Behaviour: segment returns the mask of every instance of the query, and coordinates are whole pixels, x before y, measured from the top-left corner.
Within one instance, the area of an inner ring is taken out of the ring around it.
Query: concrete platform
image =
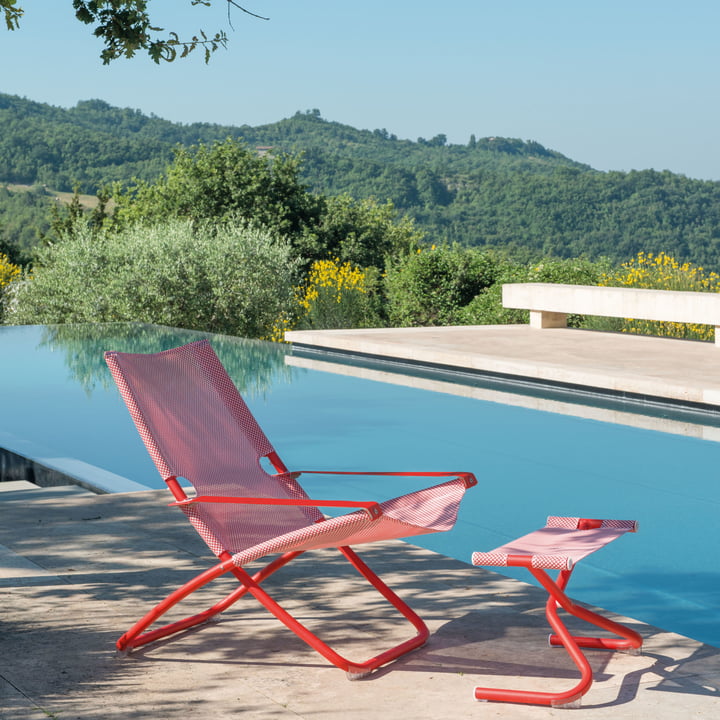
[[[711,343],[563,328],[536,329],[526,325],[502,325],[306,331],[288,331],[284,338],[299,348],[315,348],[473,371],[585,389],[602,390],[614,393],[708,406],[714,410],[720,410],[720,348]]]
[[[433,634],[428,645],[365,680],[350,682],[249,598],[240,602],[216,623],[140,650],[125,659],[115,657],[114,642],[148,607],[213,562],[211,554],[177,509],[168,508],[165,491],[106,495],[64,495],[5,491],[0,497],[3,519],[0,525],[0,719],[9,720],[140,718],[166,719],[200,717],[215,720],[235,718],[304,720],[389,717],[398,720],[501,718],[545,720],[573,712],[577,717],[668,720],[716,717],[720,698],[720,650],[629,620],[646,640],[643,656],[587,651],[597,677],[580,711],[475,702],[471,691],[479,684],[562,690],[573,685],[577,673],[564,652],[546,647],[547,630],[542,609],[545,595],[538,589],[400,542],[371,546],[360,553],[426,620]],[[266,583],[298,616],[355,657],[368,657],[406,632],[332,551],[307,554]],[[185,614],[199,611],[218,599],[205,591],[186,600]],[[306,579],[309,574],[324,581],[320,592]]]

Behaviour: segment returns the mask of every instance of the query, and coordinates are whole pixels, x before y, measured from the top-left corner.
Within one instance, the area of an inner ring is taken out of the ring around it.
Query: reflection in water
[[[490,389],[480,384],[471,384],[453,378],[452,373],[445,373],[440,377],[451,377],[443,380],[434,379],[431,370],[426,370],[426,374],[412,374],[414,368],[408,367],[402,372],[387,365],[390,370],[375,369],[367,362],[355,364],[345,357],[341,363],[335,358],[323,360],[288,353],[284,361],[292,367],[342,375],[444,393],[507,405],[640,428],[666,433],[684,435],[720,443],[720,427],[717,414],[675,410],[674,418],[666,408],[663,414],[643,414],[637,407],[621,401],[612,402],[600,397],[596,404],[582,403],[579,398],[573,402],[554,399],[549,394],[521,392],[524,386],[516,385],[517,391]],[[505,388],[513,387],[511,382],[506,382]]]
[[[154,353],[204,338],[209,339],[218,356],[241,393],[253,396],[263,395],[278,380],[290,381],[291,369],[285,365],[284,359],[288,351],[287,346],[279,344],[141,323],[111,323],[107,324],[74,324],[45,326],[39,347],[63,351],[71,379],[80,384],[89,396],[97,385],[106,389],[113,388],[114,384],[104,360],[104,352],[110,350],[133,353]]]

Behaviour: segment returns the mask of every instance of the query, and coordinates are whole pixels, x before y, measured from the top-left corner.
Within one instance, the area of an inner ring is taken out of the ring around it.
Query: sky
[[[62,107],[73,107],[79,100],[98,99],[181,123],[202,122],[253,126],[275,122],[301,111],[319,109],[323,118],[363,129],[383,128],[399,137],[414,140],[444,134],[450,143],[467,143],[470,137],[500,136],[532,140],[599,170],[667,170],[699,179],[720,181],[720,2],[716,0],[443,0],[363,0],[243,0],[239,3],[271,20],[258,20],[232,8],[229,18],[225,0],[213,0],[211,7],[192,6],[190,0],[149,0],[153,22],[182,36],[225,29],[230,39],[228,50],[219,50],[206,66],[201,55],[156,66],[146,54],[104,66],[99,58],[103,45],[75,18],[70,0],[18,0],[25,11],[18,30],[9,33],[0,20],[0,92]]]

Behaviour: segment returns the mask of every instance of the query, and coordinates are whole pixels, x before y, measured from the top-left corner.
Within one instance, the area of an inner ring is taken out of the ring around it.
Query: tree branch
[[[176,32],[169,31],[166,38],[157,37],[156,33],[164,32],[163,28],[152,26],[147,7],[149,0],[72,0],[77,20],[93,27],[93,34],[104,42],[105,47],[100,56],[105,65],[122,56],[132,58],[138,50],[145,51],[156,64],[163,60],[170,62],[179,57],[184,58],[199,46],[205,50],[205,63],[218,48],[227,46],[227,35],[221,30],[215,33],[214,37],[209,38],[202,29],[188,41],[180,40]],[[24,10],[17,5],[18,0],[0,0],[0,12],[4,17],[8,30],[16,30]],[[225,0],[228,8],[228,22],[231,28],[230,8],[234,7],[256,19],[270,20],[249,10],[234,0]],[[215,0],[190,0],[192,5],[211,6]]]
[[[239,9],[243,12],[256,18],[265,20],[269,20],[269,17],[261,16],[252,12],[241,6],[234,0],[227,0],[228,4],[228,13],[229,11],[229,6],[232,5]]]
[[[23,14],[23,9],[16,6],[16,0],[0,0],[0,8],[4,14],[6,25],[8,30],[14,30],[18,28],[20,18]]]

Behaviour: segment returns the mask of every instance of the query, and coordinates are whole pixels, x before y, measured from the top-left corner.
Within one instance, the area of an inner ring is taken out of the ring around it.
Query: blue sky
[[[215,0],[213,7],[192,7],[189,0],[150,0],[156,22],[180,33],[224,28],[230,37],[229,50],[219,50],[207,66],[200,57],[157,66],[144,56],[103,66],[98,58],[101,46],[86,27],[75,20],[70,0],[19,0],[26,12],[18,31],[8,32],[0,25],[0,91],[67,108],[93,97],[175,121],[257,125],[276,121],[302,110],[318,108],[324,118],[366,129],[384,128],[402,138],[430,138],[443,132],[454,143],[466,143],[470,136],[502,136],[533,140],[600,170],[666,169],[695,178],[720,180],[720,143],[718,139],[720,108],[720,2],[716,0],[604,0],[444,0],[363,0],[243,0],[241,4],[272,19],[267,23],[232,10],[229,28],[225,1]]]

